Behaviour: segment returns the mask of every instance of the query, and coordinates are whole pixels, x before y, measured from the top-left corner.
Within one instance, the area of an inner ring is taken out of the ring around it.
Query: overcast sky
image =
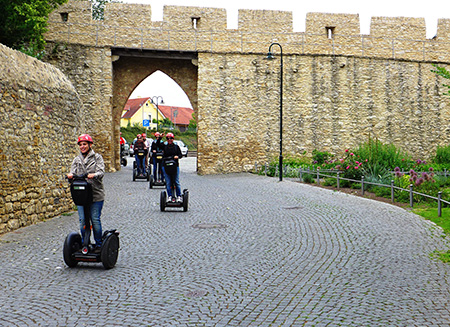
[[[162,21],[163,5],[193,6],[223,8],[227,9],[227,27],[235,30],[238,26],[238,9],[260,9],[290,11],[293,13],[293,26],[294,32],[305,32],[306,12],[340,13],[359,14],[361,26],[360,34],[370,34],[370,17],[380,16],[395,17],[417,17],[425,19],[427,30],[426,35],[428,39],[436,35],[438,18],[450,18],[450,0],[407,1],[401,0],[378,0],[374,1],[360,0],[318,0],[314,1],[290,0],[239,0],[218,1],[204,0],[122,0],[122,2],[131,3],[149,4],[152,8],[152,21]],[[183,92],[175,82],[161,73],[155,73],[137,88],[131,97],[162,95],[167,105],[191,107],[189,101]]]

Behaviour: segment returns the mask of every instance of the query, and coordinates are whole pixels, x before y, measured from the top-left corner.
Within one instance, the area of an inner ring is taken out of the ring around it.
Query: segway
[[[133,181],[135,181],[137,179],[146,179],[148,182],[150,179],[150,175],[148,167],[145,169],[147,167],[144,167],[144,174],[138,174],[136,161],[134,161],[133,164]],[[138,161],[139,159],[143,166],[145,166],[145,150],[143,149],[138,149],[137,151],[136,149],[138,157],[137,159]]]
[[[151,189],[155,186],[166,186],[166,184],[162,171],[162,164],[163,152],[156,152],[155,156],[156,160],[156,176],[151,175],[150,177],[149,188]]]
[[[126,167],[127,165],[126,153],[124,145],[120,145],[121,150],[120,155],[120,161],[122,166]]]
[[[102,245],[99,252],[94,251],[94,245],[90,243],[91,223],[90,207],[92,203],[92,186],[87,181],[87,174],[81,176],[75,175],[71,183],[70,187],[72,198],[75,204],[84,207],[85,225],[84,239],[82,244],[82,239],[80,234],[76,232],[72,232],[68,234],[65,240],[63,250],[63,255],[64,261],[68,267],[72,268],[77,266],[78,262],[102,262],[105,269],[109,269],[113,268],[117,261],[119,250],[119,232],[115,229],[105,231],[102,236]]]
[[[188,209],[189,193],[188,189],[184,189],[181,196],[182,200],[181,202],[176,201],[176,188],[175,183],[176,169],[176,165],[175,160],[167,160],[165,163],[165,169],[167,174],[170,175],[171,185],[172,194],[173,194],[171,201],[168,201],[168,196],[166,190],[161,191],[160,198],[160,211],[164,211],[168,208],[182,208],[185,213]]]

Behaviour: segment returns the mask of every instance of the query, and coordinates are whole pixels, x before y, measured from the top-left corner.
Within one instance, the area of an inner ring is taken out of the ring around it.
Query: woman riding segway
[[[150,179],[150,189],[154,186],[165,186],[165,178],[162,171],[162,159],[164,147],[165,145],[162,139],[165,134],[157,132],[154,134],[156,138],[151,145],[151,149],[153,168],[153,173]]]
[[[178,145],[174,143],[174,134],[169,132],[166,136],[167,142],[164,147],[163,154],[163,163],[162,168],[165,176],[166,182],[166,187],[168,198],[168,202],[182,202],[181,192],[181,188],[179,180],[179,165],[178,161],[182,156],[181,150]],[[172,189],[172,183],[175,187],[176,194],[173,194]]]
[[[87,178],[92,187],[92,191],[93,197],[90,211],[97,252],[101,248],[102,242],[102,228],[100,218],[105,196],[104,192],[103,179],[105,168],[104,162],[102,156],[94,151],[91,147],[93,143],[92,137],[88,134],[83,134],[78,137],[78,142],[80,153],[73,161],[71,167],[70,172],[67,176],[69,180],[73,179],[74,175],[82,175],[87,174]],[[80,227],[82,238],[84,237],[85,233],[84,229],[86,225],[85,220],[84,210],[83,206],[77,206],[79,217]]]
[[[105,167],[102,156],[94,151],[91,147],[93,143],[92,137],[87,134],[82,134],[78,139],[78,143],[80,151],[80,155],[74,158],[71,167],[70,172],[67,177],[71,183],[71,190],[72,198],[77,206],[78,210],[81,235],[75,232],[69,233],[64,243],[63,254],[65,263],[70,267],[75,267],[79,261],[88,262],[102,262],[104,267],[108,269],[112,268],[116,263],[119,249],[119,233],[115,230],[109,230],[102,233],[102,227],[100,218],[105,196],[104,192],[103,179]],[[91,226],[93,227],[95,246],[91,246],[90,242]]]

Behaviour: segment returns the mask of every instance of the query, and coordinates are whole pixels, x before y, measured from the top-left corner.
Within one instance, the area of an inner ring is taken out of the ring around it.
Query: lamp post
[[[159,119],[158,115],[159,109],[158,105],[160,104],[164,104],[163,97],[161,96],[153,96],[151,99],[152,103],[155,104],[156,108],[156,112],[157,116],[156,121],[157,119],[156,131],[158,131]],[[161,102],[158,101],[161,100]]]
[[[283,123],[282,125],[283,109],[282,103],[283,97],[283,56],[282,47],[279,43],[273,42],[269,47],[267,58],[268,60],[272,60],[275,59],[275,58],[272,52],[272,47],[275,45],[279,46],[280,50],[280,95],[279,99],[280,103],[280,135],[279,140],[280,138],[279,153],[279,181],[282,181],[283,177],[283,166],[282,143],[282,137]]]

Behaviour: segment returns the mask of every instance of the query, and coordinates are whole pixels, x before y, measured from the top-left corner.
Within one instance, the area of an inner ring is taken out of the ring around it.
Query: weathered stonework
[[[81,100],[72,84],[65,75],[53,66],[42,62],[17,51],[12,50],[0,44],[0,209],[0,233],[8,231],[59,215],[72,207],[72,203],[67,194],[67,183],[64,178],[76,153],[76,138],[83,123],[80,107]]]
[[[99,136],[104,146],[102,153],[110,170],[118,169],[118,130],[121,107],[137,83],[157,69],[168,72],[187,92],[198,118],[198,171],[203,174],[244,171],[256,163],[263,163],[277,156],[279,141],[279,61],[269,62],[263,60],[272,41],[280,43],[283,48],[284,73],[283,88],[284,153],[289,156],[316,149],[336,153],[376,136],[383,142],[391,142],[422,159],[434,152],[436,145],[449,144],[449,98],[443,95],[442,79],[430,71],[432,62],[448,68],[450,61],[450,19],[439,19],[436,38],[425,39],[425,19],[373,17],[370,35],[360,35],[358,15],[312,13],[307,14],[305,33],[292,32],[292,14],[288,12],[256,10],[240,10],[238,29],[226,30],[226,15],[224,9],[164,6],[163,22],[150,22],[151,7],[146,5],[107,4],[104,21],[92,21],[87,14],[89,7],[87,3],[71,1],[51,14],[46,39],[53,45],[66,44],[66,50],[59,51],[49,60],[67,73],[84,102],[83,110],[91,114],[85,128],[105,134]],[[147,59],[114,57],[109,49],[131,49],[135,51],[162,53],[195,53],[199,59],[174,72],[172,61],[155,59],[146,62],[147,69],[140,68]],[[69,13],[65,23],[61,19],[63,12]],[[275,47],[274,54],[279,59],[279,48]]]

